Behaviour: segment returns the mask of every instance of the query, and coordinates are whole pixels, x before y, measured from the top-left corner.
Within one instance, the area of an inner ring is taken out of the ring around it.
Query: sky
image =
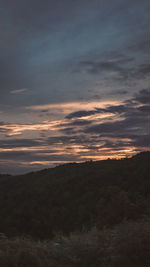
[[[150,150],[150,7],[150,2],[146,0],[75,0],[1,0],[0,7],[0,173],[19,174],[50,167],[65,163],[127,157],[141,151]]]

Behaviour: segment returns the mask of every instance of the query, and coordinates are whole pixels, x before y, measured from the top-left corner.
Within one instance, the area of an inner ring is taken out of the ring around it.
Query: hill
[[[134,221],[150,216],[150,152],[145,152],[137,155],[129,159],[100,161],[94,162],[76,163],[68,164],[49,169],[18,176],[4,175],[0,175],[0,232],[5,233],[8,237],[24,235],[33,237],[35,239],[48,239],[55,235],[55,233],[62,232],[65,234],[76,231],[80,231],[84,229],[91,229],[94,225],[99,229],[106,227],[111,228],[125,220]]]

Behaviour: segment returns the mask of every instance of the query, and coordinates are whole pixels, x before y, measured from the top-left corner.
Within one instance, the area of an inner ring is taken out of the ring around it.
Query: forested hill
[[[37,172],[18,176],[0,175],[0,232],[9,236],[24,235],[29,235],[35,238],[50,238],[55,232],[62,232],[66,234],[73,231],[85,229],[90,229],[93,225],[99,228],[108,227],[110,228],[124,220],[131,220],[135,221],[144,217],[150,216],[150,152],[143,152],[129,159],[99,161],[95,162],[75,163],[59,166],[51,169],[47,169]]]

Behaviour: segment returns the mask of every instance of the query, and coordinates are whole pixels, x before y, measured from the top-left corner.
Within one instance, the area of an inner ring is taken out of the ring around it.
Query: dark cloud
[[[25,162],[26,164],[32,161],[49,161],[47,162],[56,161],[72,161],[77,160],[76,156],[69,154],[71,155],[60,155],[58,154],[57,153],[58,151],[53,150],[55,151],[52,152],[57,154],[55,154],[51,154],[51,150],[49,153],[44,152],[38,153],[30,151],[6,151],[0,152],[0,157],[4,160],[13,159],[21,162]]]
[[[125,126],[124,127],[124,123],[119,121],[120,122],[116,121],[118,122],[112,122],[97,124],[93,126],[89,127],[88,127],[84,130],[86,134],[87,133],[96,133],[100,134],[109,133],[117,133],[123,130]]]
[[[138,135],[134,137],[131,143],[131,145],[134,145],[136,147],[146,147],[144,148],[150,147],[150,134],[146,134],[142,135],[143,134],[139,135],[138,137]]]
[[[109,106],[105,108],[96,108],[93,110],[88,110],[90,111],[83,110],[72,113],[67,116],[67,118],[73,120],[74,118],[78,118],[85,117],[86,122],[86,116],[92,116],[93,114],[102,113],[106,114],[111,113],[117,115],[116,119],[110,120],[102,123],[100,119],[96,121],[93,117],[91,125],[83,125],[79,126],[79,132],[86,136],[90,137],[94,136],[95,140],[95,142],[93,138],[89,139],[90,146],[89,144],[90,149],[97,149],[97,144],[101,142],[105,143],[99,147],[103,148],[107,147],[110,149],[125,148],[126,146],[131,147],[135,147],[139,148],[150,147],[150,140],[149,136],[150,128],[150,107],[149,103],[150,95],[150,91],[147,89],[143,89],[138,92],[135,96],[125,101],[123,105],[113,106]],[[118,141],[115,141],[117,137]],[[77,140],[74,141],[77,142]]]
[[[9,149],[13,148],[26,147],[26,148],[29,147],[36,147],[41,145],[41,142],[37,140],[27,139],[12,139],[8,140],[5,139],[1,140],[0,141],[0,148],[5,148]]]
[[[43,113],[48,113],[49,111],[49,109],[44,109],[40,111]]]
[[[63,123],[58,126],[59,127],[66,127],[64,128],[71,126],[69,127],[76,126],[83,126],[88,125],[92,123],[92,121],[88,120],[78,119],[80,120],[74,120],[67,123]]]
[[[114,135],[114,138],[116,135],[116,137],[122,133],[125,134],[126,132],[126,136],[127,138],[129,133],[135,134],[134,133],[135,131],[140,132],[144,131],[143,130],[143,127],[146,131],[150,130],[150,117],[143,114],[143,112],[137,112],[137,111],[133,109],[133,111],[128,112],[125,114],[124,115],[124,119],[122,120],[103,123],[94,125],[86,128],[85,131],[85,132],[89,133],[93,133],[106,134],[105,136]]]
[[[75,120],[70,123],[71,126],[81,126],[88,125],[92,123],[90,120],[83,120],[79,119],[81,120]]]
[[[117,106],[111,106],[103,110],[105,111],[102,112],[115,113],[120,113],[118,114],[126,112],[129,108],[124,105],[119,105]]]
[[[90,74],[100,75],[104,74],[108,74],[108,75],[112,74],[114,75],[110,77],[114,79],[115,80],[125,80],[123,81],[129,80],[133,80],[143,79],[150,76],[150,64],[148,63],[137,64],[136,60],[134,58],[126,56],[120,56],[123,58],[117,58],[117,55],[116,58],[108,59],[104,61],[100,60],[99,62],[96,58],[90,60],[80,61],[79,66],[80,69],[85,71]]]
[[[146,64],[142,64],[137,67],[138,68],[134,70],[134,69],[131,70],[131,74],[134,78],[141,79],[149,76],[150,74],[150,64],[148,63],[144,63]]]
[[[140,111],[142,111],[145,115],[147,115],[145,114],[150,115],[150,106],[146,105],[142,106],[141,106],[137,109]]]
[[[146,104],[150,103],[150,90],[148,89],[144,89],[140,90],[140,92],[136,94],[135,98],[133,99],[136,101],[142,104]]]
[[[104,71],[108,72],[113,71],[121,72],[122,68],[119,66],[118,62],[113,62],[109,61],[103,62],[99,61],[101,62],[93,61],[94,62],[90,61],[84,61],[80,62],[80,64],[81,68],[85,69],[88,72],[92,74],[98,74]]]
[[[119,89],[121,90],[116,90],[112,92],[108,93],[110,94],[115,95],[124,95],[128,94],[128,91],[123,89]]]
[[[81,110],[76,112],[71,113],[66,116],[67,119],[78,118],[89,116],[93,115],[99,112],[96,111],[98,110],[88,110],[90,111],[85,110]]]
[[[96,108],[93,110],[82,110],[68,114],[66,117],[68,119],[78,118],[85,117],[100,113],[122,113],[126,111],[127,109],[127,107],[123,105],[119,105],[117,106],[110,106],[107,108]]]
[[[61,142],[66,145],[67,144],[86,144],[87,147],[89,143],[94,143],[96,141],[97,137],[98,136],[86,136],[86,135],[82,133],[79,135],[66,135],[60,136],[62,135],[55,137],[50,137],[46,139],[46,143],[52,145],[52,144],[56,144],[60,142]]]
[[[146,52],[144,53],[150,52],[150,40],[148,39],[144,40],[143,40],[135,44],[133,44],[128,47],[129,51],[131,50],[133,52],[140,52],[138,51],[142,52]]]
[[[100,74],[107,73],[109,74],[110,72],[115,73],[118,75],[118,78],[127,78],[125,77],[129,76],[129,72],[131,72],[131,68],[130,64],[134,61],[134,58],[130,57],[122,56],[124,55],[118,56],[116,54],[115,58],[111,58],[104,61],[101,60],[99,61],[96,59],[81,61],[79,64],[81,70],[84,70],[91,74]],[[117,77],[117,76],[115,77],[116,79]]]

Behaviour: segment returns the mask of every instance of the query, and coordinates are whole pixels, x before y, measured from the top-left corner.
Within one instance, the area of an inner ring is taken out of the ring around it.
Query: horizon
[[[90,163],[94,163],[108,161],[120,161],[134,158],[134,157],[145,154],[150,153],[150,151],[143,151],[132,155],[131,157],[131,155],[127,156],[127,154],[125,157],[121,157],[117,158],[118,157],[109,158],[111,157],[107,158],[98,160],[91,160],[75,162],[71,162],[61,163],[62,164],[57,163],[57,164],[50,167],[49,165],[47,168],[42,168],[41,170],[41,168],[34,170],[34,169],[28,172],[14,173],[0,173],[0,176],[22,176],[27,175],[33,173],[37,173],[43,171],[48,170],[59,167],[69,165],[74,165]]]
[[[149,35],[150,29],[150,3],[146,0],[141,1],[137,0],[114,0],[113,3],[107,0],[97,0],[89,1],[79,0],[75,1],[71,0],[58,1],[50,0],[2,0],[0,12],[1,17],[0,64],[1,73],[0,82],[0,173],[6,173],[21,174],[52,167],[66,163],[104,160],[108,158],[122,158],[134,155],[143,151],[150,151],[150,39]]]

